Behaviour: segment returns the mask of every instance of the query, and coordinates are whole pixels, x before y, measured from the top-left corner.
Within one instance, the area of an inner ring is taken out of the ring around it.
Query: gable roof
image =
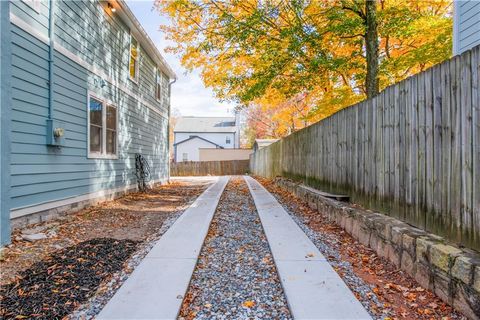
[[[173,146],[176,146],[185,142],[195,139],[199,139],[205,141],[214,145],[218,148],[224,149],[223,148],[223,147],[209,140],[199,136],[192,136],[186,139],[173,144]]]
[[[235,117],[180,117],[178,119],[173,132],[182,132],[203,133],[207,132],[214,133],[232,133],[238,131],[235,122]]]

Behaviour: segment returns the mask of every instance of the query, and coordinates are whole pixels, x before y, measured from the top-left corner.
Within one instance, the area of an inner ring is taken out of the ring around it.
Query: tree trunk
[[[367,98],[371,98],[377,95],[379,91],[378,69],[379,49],[377,24],[376,11],[376,0],[366,0],[365,5],[366,12],[365,16],[366,30],[365,38],[366,42],[366,54],[367,70],[366,79],[365,83],[366,87]]]

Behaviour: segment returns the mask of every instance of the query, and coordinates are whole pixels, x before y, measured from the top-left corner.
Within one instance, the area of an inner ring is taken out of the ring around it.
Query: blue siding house
[[[38,222],[64,212],[76,210],[91,203],[113,197],[136,187],[135,155],[141,153],[151,167],[151,183],[164,182],[169,178],[168,149],[168,124],[170,105],[170,87],[176,76],[167,64],[124,1],[83,0],[79,1],[43,0],[14,0],[1,3],[2,43],[2,114],[1,123],[2,139],[0,145],[2,151],[1,174],[1,243],[8,243],[12,226]]]
[[[454,19],[453,42],[453,51],[454,55],[460,54],[480,44],[480,1],[476,0],[454,0]]]

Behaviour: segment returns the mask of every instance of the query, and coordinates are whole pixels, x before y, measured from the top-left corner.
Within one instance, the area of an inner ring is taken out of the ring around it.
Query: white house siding
[[[213,148],[216,146],[208,142],[199,138],[195,138],[182,143],[175,146],[175,162],[183,162],[183,154],[185,153],[189,156],[187,157],[188,161],[199,161],[199,148]]]
[[[175,132],[175,143],[183,141],[187,139],[191,136],[198,136],[210,141],[225,148],[239,148],[237,141],[235,138],[235,133],[227,133],[229,132],[221,133],[209,133],[201,132],[203,133],[189,132]],[[226,138],[230,136],[230,144],[226,144]],[[195,139],[195,143],[199,141],[199,139]],[[211,144],[208,148],[212,148]],[[204,148],[199,146],[198,148]]]
[[[459,54],[480,44],[480,1],[477,0],[473,1],[454,1],[454,30],[453,51],[455,55]]]

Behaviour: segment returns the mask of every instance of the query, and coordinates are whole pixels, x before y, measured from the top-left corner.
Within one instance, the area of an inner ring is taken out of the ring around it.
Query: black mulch
[[[0,318],[7,319],[61,319],[72,312],[76,307],[85,302],[94,294],[100,283],[106,280],[114,273],[122,269],[124,263],[134,251],[138,242],[127,240],[119,240],[107,238],[100,238],[83,242],[56,252],[47,258],[33,265],[21,273],[17,280],[0,288]]]

